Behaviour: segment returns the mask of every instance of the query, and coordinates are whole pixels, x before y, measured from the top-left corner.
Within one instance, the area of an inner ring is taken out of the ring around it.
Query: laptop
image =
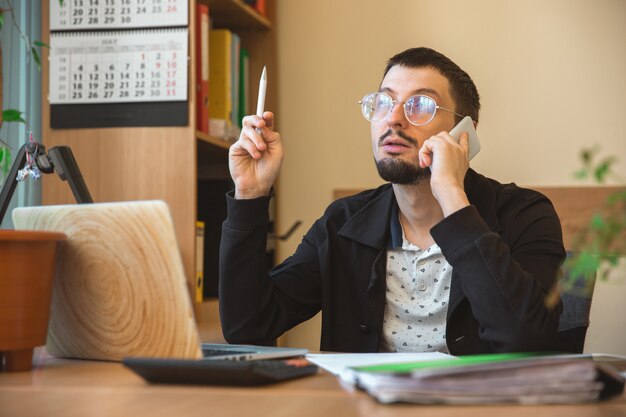
[[[58,231],[65,233],[69,240],[59,246],[46,348],[50,354],[60,357],[117,361],[133,356],[187,359],[224,359],[247,360],[294,357],[309,353],[306,349],[201,343],[169,208],[164,201],[123,202],[15,208],[11,214],[16,229]]]

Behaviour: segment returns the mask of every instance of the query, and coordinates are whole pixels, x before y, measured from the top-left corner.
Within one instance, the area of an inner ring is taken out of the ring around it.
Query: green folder
[[[367,366],[358,366],[351,369],[361,372],[370,372],[393,373],[401,374],[402,373],[410,373],[416,370],[425,369],[434,369],[466,366],[471,365],[483,364],[522,359],[533,357],[542,356],[546,354],[534,353],[503,353],[499,354],[482,354],[462,356],[458,356],[453,359],[448,359],[428,361],[397,363]]]

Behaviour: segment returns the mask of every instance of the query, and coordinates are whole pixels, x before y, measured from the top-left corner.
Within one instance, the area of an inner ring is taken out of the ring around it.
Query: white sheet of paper
[[[338,376],[344,381],[349,383],[353,382],[351,367],[367,365],[376,365],[396,363],[450,359],[454,359],[454,356],[439,352],[426,352],[422,353],[339,353],[335,354],[331,353],[325,354],[307,354],[306,358],[327,371]]]

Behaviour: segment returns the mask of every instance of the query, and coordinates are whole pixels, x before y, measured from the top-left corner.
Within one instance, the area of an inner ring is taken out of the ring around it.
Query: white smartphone
[[[481,146],[474,125],[473,121],[470,116],[465,116],[449,133],[455,140],[459,141],[461,136],[462,132],[467,132],[469,136],[469,154],[468,156],[470,161],[480,150]]]

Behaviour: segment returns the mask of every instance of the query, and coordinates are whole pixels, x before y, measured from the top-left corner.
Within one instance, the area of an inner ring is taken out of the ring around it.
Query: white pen
[[[264,108],[265,104],[266,88],[267,83],[266,66],[264,66],[261,76],[259,87],[257,107],[256,115],[262,118],[263,116]],[[260,134],[261,129],[257,128],[256,130]]]

